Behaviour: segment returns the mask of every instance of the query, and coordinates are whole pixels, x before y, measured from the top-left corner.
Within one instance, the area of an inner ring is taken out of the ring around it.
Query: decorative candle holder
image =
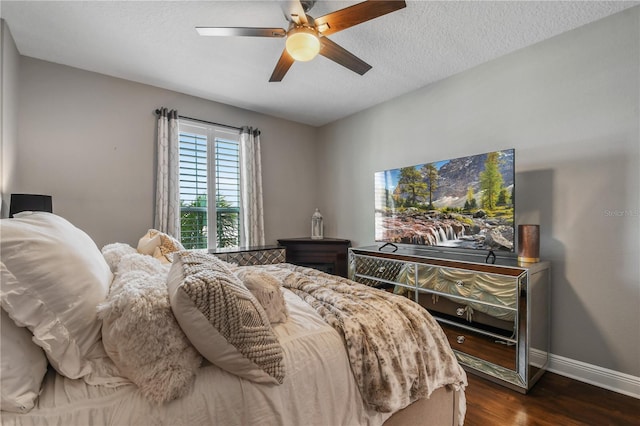
[[[311,239],[323,239],[323,218],[318,208],[316,208],[312,216],[311,225]]]
[[[534,263],[539,261],[540,242],[539,235],[539,225],[526,224],[524,225],[518,225],[518,261],[525,263]]]

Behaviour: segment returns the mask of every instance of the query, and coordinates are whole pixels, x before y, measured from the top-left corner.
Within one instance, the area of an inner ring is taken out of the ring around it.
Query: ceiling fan
[[[329,39],[327,36],[367,21],[406,7],[406,2],[394,0],[389,1],[371,0],[362,2],[317,18],[313,18],[307,14],[315,4],[317,0],[290,0],[282,3],[286,18],[290,22],[287,30],[280,28],[234,27],[195,27],[199,34],[205,36],[237,36],[286,38],[285,48],[277,63],[269,81],[278,82],[282,80],[294,61],[309,61],[319,54],[361,75],[373,68],[368,64]]]

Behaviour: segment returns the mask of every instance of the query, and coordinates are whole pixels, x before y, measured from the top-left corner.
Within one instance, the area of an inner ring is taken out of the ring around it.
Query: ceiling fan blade
[[[293,22],[297,25],[308,25],[308,20],[304,8],[299,0],[288,0],[281,2],[281,6],[287,20]]]
[[[323,35],[329,35],[378,17],[406,7],[406,1],[387,1],[369,0],[328,14],[314,19],[316,27],[320,30]]]
[[[357,57],[340,46],[326,37],[320,37],[321,48],[319,54],[324,56],[333,61],[361,75],[364,74],[373,67]]]
[[[294,61],[293,57],[288,53],[286,49],[284,49],[282,54],[276,65],[274,70],[270,78],[269,82],[280,82],[288,71]]]
[[[263,28],[241,27],[196,27],[198,34],[202,36],[235,36],[258,37],[286,37],[286,30],[281,28]]]

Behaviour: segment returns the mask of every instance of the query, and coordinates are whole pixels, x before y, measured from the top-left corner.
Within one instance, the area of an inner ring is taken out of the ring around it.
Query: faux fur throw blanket
[[[364,400],[372,408],[381,412],[393,412],[403,408],[418,399],[429,397],[433,391],[443,386],[451,386],[456,389],[464,389],[467,383],[466,374],[457,361],[444,333],[433,317],[424,308],[404,297],[395,295],[312,269],[281,263],[279,274],[274,267],[268,269],[281,279],[284,287],[290,289],[315,309],[344,338],[352,370]],[[461,399],[461,411],[465,408],[464,399]]]

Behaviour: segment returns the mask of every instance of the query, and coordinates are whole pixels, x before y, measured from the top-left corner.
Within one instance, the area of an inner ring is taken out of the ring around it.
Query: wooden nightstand
[[[286,248],[286,261],[293,264],[310,267],[332,274],[347,277],[348,271],[347,265],[348,253],[348,249],[351,245],[350,240],[333,238],[314,239],[308,238],[291,238],[287,239],[278,239],[279,244]]]

